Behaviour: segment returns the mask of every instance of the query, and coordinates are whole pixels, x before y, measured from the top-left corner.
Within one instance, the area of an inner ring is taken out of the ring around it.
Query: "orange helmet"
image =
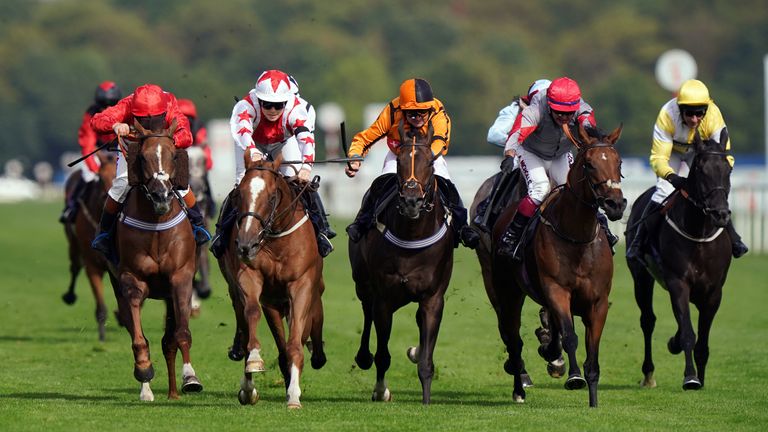
[[[133,94],[132,103],[132,114],[137,117],[155,116],[167,112],[168,96],[159,86],[152,84],[146,84],[137,88]]]
[[[581,93],[578,84],[573,80],[567,77],[563,77],[554,79],[547,90],[547,100],[548,104],[552,110],[564,112],[574,112],[578,110],[581,98]]]
[[[431,87],[429,83],[426,80],[418,78],[412,78],[403,82],[400,87],[400,96],[399,101],[401,110],[423,110],[432,108],[434,99]]]
[[[196,107],[193,101],[189,99],[178,99],[177,103],[180,110],[182,114],[187,115],[185,116],[196,118],[197,114]]]

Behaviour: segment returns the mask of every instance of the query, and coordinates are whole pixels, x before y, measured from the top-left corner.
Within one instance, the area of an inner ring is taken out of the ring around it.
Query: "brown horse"
[[[135,362],[133,375],[141,384],[140,400],[155,400],[149,385],[154,373],[149,351],[149,344],[142,329],[141,307],[146,298],[163,299],[166,305],[165,331],[161,341],[168,373],[168,399],[179,398],[176,381],[175,363],[177,350],[181,350],[183,361],[182,392],[199,392],[203,387],[195,375],[190,356],[191,336],[189,328],[190,304],[195,266],[196,246],[191,227],[176,189],[186,189],[187,151],[175,147],[173,137],[176,127],[175,120],[169,129],[147,131],[137,121],[134,125],[139,134],[136,145],[130,145],[126,155],[129,183],[132,187],[126,200],[116,234],[119,263],[110,271],[121,319],[131,336]]]
[[[78,211],[73,222],[67,222],[64,227],[68,243],[68,254],[70,262],[70,281],[67,292],[61,297],[66,304],[73,305],[77,299],[75,288],[77,277],[84,266],[96,304],[96,310],[95,314],[98,327],[98,336],[100,341],[105,341],[107,310],[103,290],[103,276],[108,270],[108,264],[103,255],[92,249],[90,245],[98,229],[98,225],[107,192],[111,187],[116,171],[116,160],[115,155],[106,151],[100,151],[96,155],[100,162],[98,180],[87,184],[86,189],[78,203]],[[65,190],[70,194],[76,179],[82,173],[78,171],[67,179]]]
[[[364,319],[364,325],[359,349],[355,359],[358,367],[368,370],[375,360],[377,375],[372,397],[373,401],[389,401],[392,397],[384,377],[392,361],[388,346],[392,325],[393,312],[412,302],[419,303],[416,319],[419,330],[419,347],[408,349],[408,357],[417,362],[418,375],[422,385],[422,403],[429,404],[431,397],[431,384],[434,371],[433,355],[444,307],[444,295],[449,283],[453,266],[454,233],[450,227],[450,214],[439,199],[436,178],[433,165],[434,159],[430,146],[432,130],[425,136],[418,134],[408,138],[400,124],[401,144],[397,156],[397,170],[398,196],[390,201],[377,219],[377,229],[372,229],[358,242],[349,242],[349,256],[357,295],[361,302]],[[377,348],[375,357],[370,353],[369,342],[372,322],[376,326]]]
[[[563,349],[567,352],[569,368],[565,388],[571,390],[589,386],[589,403],[592,408],[597,406],[597,385],[599,378],[598,352],[600,339],[608,309],[608,296],[611,289],[613,266],[611,250],[604,231],[600,228],[596,217],[598,208],[603,209],[610,220],[620,219],[627,204],[620,187],[621,159],[614,145],[620,136],[621,126],[607,136],[596,130],[580,128],[578,150],[564,186],[553,191],[544,201],[530,240],[525,244],[522,263],[494,254],[490,263],[481,259],[481,266],[492,274],[492,292],[498,305],[496,309],[501,337],[507,347],[509,358],[506,368],[514,375],[513,401],[521,403],[526,399],[523,381],[522,340],[519,335],[522,307],[526,294],[545,308],[550,316],[551,336],[548,342],[539,348],[539,352],[549,363],[559,359]],[[582,376],[576,360],[577,336],[574,330],[573,315],[581,316],[585,326],[587,359],[584,364],[586,382]],[[494,226],[492,250],[496,250],[500,238],[516,209],[516,203],[503,212]]]
[[[209,185],[207,179],[206,157],[202,148],[198,146],[193,146],[187,149],[189,164],[189,185],[197,200],[205,225],[207,225],[212,216],[209,212],[210,207],[209,198]],[[210,268],[209,257],[207,248],[202,247],[197,250],[197,271],[193,283],[192,316],[194,317],[200,314],[200,299],[205,299],[209,297],[211,293],[210,278]]]
[[[697,390],[704,386],[706,365],[709,357],[709,333],[722,298],[722,288],[726,279],[731,261],[731,241],[726,228],[731,217],[728,202],[731,168],[724,145],[728,140],[727,130],[723,129],[719,143],[713,140],[702,141],[697,130],[693,145],[694,153],[685,189],[670,196],[664,209],[665,221],[648,232],[649,241],[643,252],[643,259],[626,259],[634,281],[635,298],[641,313],[640,321],[645,343],[645,353],[642,368],[644,378],[641,384],[646,387],[656,387],[652,354],[652,339],[656,318],[653,309],[654,278],[669,294],[678,329],[668,342],[668,349],[673,355],[684,351],[685,361],[683,390]],[[644,222],[641,215],[655,188],[650,188],[634,204],[628,223],[627,244],[631,242],[636,232],[632,227]],[[697,339],[691,323],[689,303],[693,303],[699,311]]]
[[[265,370],[257,328],[263,310],[277,347],[279,364],[284,379],[288,408],[301,408],[300,378],[304,364],[304,346],[310,336],[313,343],[311,362],[313,368],[320,369],[326,361],[322,340],[323,310],[321,295],[325,291],[322,277],[323,261],[319,254],[313,227],[297,195],[279,171],[281,157],[272,162],[264,161],[251,150],[245,154],[245,175],[231,197],[233,207],[238,209],[236,235],[230,236],[228,247],[218,261],[222,273],[228,285],[237,323],[237,330],[230,356],[234,360],[245,357],[244,375],[238,395],[241,404],[255,404],[260,398],[251,376]],[[286,342],[284,320],[288,321],[289,335]]]

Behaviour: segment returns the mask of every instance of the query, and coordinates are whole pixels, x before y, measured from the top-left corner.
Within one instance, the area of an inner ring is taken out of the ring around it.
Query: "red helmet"
[[[103,107],[114,106],[122,97],[121,91],[114,81],[104,81],[95,89],[94,101],[99,105]]]
[[[168,96],[159,86],[152,84],[146,84],[137,88],[133,94],[132,103],[132,114],[137,117],[154,116],[167,112]]]
[[[552,110],[564,112],[574,112],[578,110],[581,99],[581,93],[578,84],[573,80],[567,77],[562,77],[553,80],[547,91],[547,101],[549,106]]]
[[[285,73],[279,70],[267,70],[260,75],[255,86],[255,93],[258,99],[267,102],[287,102],[294,94],[291,88],[291,84],[289,76]]]
[[[177,103],[180,110],[182,114],[187,115],[185,116],[196,118],[197,114],[196,107],[193,101],[189,99],[178,99]]]

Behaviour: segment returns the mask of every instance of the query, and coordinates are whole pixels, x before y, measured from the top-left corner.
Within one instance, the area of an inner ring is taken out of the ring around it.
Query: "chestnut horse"
[[[282,159],[271,161],[263,161],[260,154],[251,149],[244,155],[246,171],[243,178],[231,196],[232,206],[238,210],[236,235],[231,235],[228,246],[218,262],[222,273],[228,285],[237,324],[237,330],[230,356],[233,360],[245,358],[244,375],[238,395],[241,404],[255,404],[259,399],[259,394],[253,383],[252,374],[265,371],[257,329],[263,310],[277,347],[279,366],[284,379],[288,408],[301,408],[300,378],[304,364],[304,347],[310,336],[312,341],[311,366],[318,370],[326,361],[322,340],[323,310],[321,295],[325,291],[322,277],[323,261],[318,252],[314,229],[298,196],[278,170]],[[286,342],[284,319],[288,322],[289,334]]]
[[[98,180],[87,184],[84,192],[78,203],[78,211],[73,222],[67,222],[64,227],[68,243],[70,281],[67,292],[61,297],[66,304],[73,305],[76,301],[75,285],[80,271],[84,267],[96,304],[96,310],[95,314],[98,327],[98,335],[100,342],[105,340],[107,312],[103,289],[103,276],[108,270],[108,264],[103,255],[92,249],[90,245],[97,231],[100,218],[107,192],[111,187],[116,171],[116,159],[115,155],[103,150],[95,154],[100,162]],[[70,192],[74,184],[74,180],[82,174],[78,171],[67,179],[65,190]]]
[[[522,308],[526,295],[544,307],[549,317],[551,337],[538,351],[549,363],[561,358],[563,348],[568,356],[568,376],[564,388],[571,390],[589,386],[589,406],[597,407],[597,386],[599,378],[599,344],[607,313],[613,273],[613,263],[611,249],[604,231],[600,227],[596,216],[599,207],[611,221],[620,219],[626,206],[621,189],[621,159],[614,145],[620,136],[621,126],[605,137],[599,130],[579,128],[579,143],[574,139],[578,150],[564,186],[553,190],[542,204],[540,212],[533,220],[537,224],[524,246],[522,263],[494,253],[491,262],[480,260],[484,273],[489,265],[493,280],[492,291],[498,305],[496,309],[501,337],[507,348],[509,359],[505,366],[514,376],[513,401],[523,403],[525,399],[523,381],[522,340],[519,335]],[[581,316],[585,327],[587,357],[584,365],[586,380],[582,377],[576,358],[578,339],[574,329],[573,315]],[[516,203],[503,212],[493,227],[492,251],[496,251],[501,236],[516,210]]]
[[[392,361],[388,347],[394,311],[414,301],[419,304],[416,319],[419,330],[419,347],[408,349],[408,356],[418,364],[417,369],[422,388],[422,402],[429,405],[431,397],[431,384],[434,371],[433,355],[444,307],[444,295],[449,284],[453,266],[454,233],[450,226],[450,213],[440,201],[433,164],[434,158],[430,145],[432,134],[431,125],[427,137],[420,134],[408,137],[400,124],[401,145],[397,154],[397,171],[398,195],[388,203],[377,219],[377,229],[372,229],[358,242],[349,242],[349,257],[357,294],[363,310],[364,325],[358,352],[354,360],[361,369],[369,369],[374,361],[377,369],[375,386],[372,397],[373,401],[390,401],[392,396],[384,377]],[[377,345],[375,357],[370,353],[369,344],[372,323],[376,326]]]
[[[726,279],[731,261],[731,241],[726,228],[731,216],[728,203],[731,168],[724,145],[728,140],[727,130],[723,129],[719,143],[713,140],[702,141],[697,130],[693,146],[694,154],[684,190],[677,191],[668,198],[664,213],[665,222],[650,230],[642,259],[626,259],[634,281],[635,298],[641,313],[640,321],[645,343],[645,352],[642,370],[644,377],[641,384],[646,387],[656,387],[652,354],[652,339],[656,318],[653,309],[654,279],[669,292],[673,313],[679,329],[668,341],[668,349],[673,355],[684,351],[685,361],[683,390],[697,390],[704,386],[706,365],[709,357],[709,333],[722,298],[722,288]],[[643,222],[641,215],[655,188],[651,188],[637,199],[630,215],[626,237],[628,245],[637,231],[632,228]],[[693,303],[699,311],[697,339],[691,321],[689,303]]]
[[[189,326],[192,281],[195,271],[196,246],[191,227],[176,189],[186,189],[187,158],[185,149],[176,149],[173,138],[176,127],[175,120],[169,129],[147,131],[136,121],[134,125],[139,134],[137,143],[130,144],[126,154],[129,183],[132,187],[127,196],[116,232],[116,239],[119,262],[115,268],[110,269],[121,320],[131,336],[135,362],[133,375],[141,384],[140,400],[155,400],[149,384],[155,372],[150,359],[149,344],[143,332],[141,320],[141,307],[146,298],[161,299],[166,303],[165,331],[161,341],[168,373],[168,399],[178,399],[175,364],[177,350],[181,350],[183,361],[182,392],[200,392],[203,386],[196,376],[190,359],[191,337]]]

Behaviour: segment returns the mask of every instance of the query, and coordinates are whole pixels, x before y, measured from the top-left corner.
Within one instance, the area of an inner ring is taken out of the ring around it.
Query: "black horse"
[[[627,263],[634,280],[635,298],[641,313],[640,321],[645,341],[645,355],[642,367],[644,378],[641,384],[646,387],[655,387],[651,342],[656,319],[652,303],[654,279],[669,292],[673,311],[678,327],[676,334],[668,340],[668,349],[672,354],[685,353],[685,364],[683,390],[694,390],[703,387],[709,352],[708,341],[712,323],[721,302],[722,291],[731,261],[731,240],[725,228],[731,219],[728,203],[731,168],[724,145],[728,140],[727,131],[723,129],[719,143],[712,140],[702,141],[697,130],[693,146],[694,154],[685,188],[670,195],[663,209],[664,222],[655,227],[648,227],[648,242],[641,251],[640,258],[627,258]],[[627,244],[631,244],[636,231],[632,228],[643,222],[641,215],[655,189],[651,188],[638,198],[631,212],[626,235]],[[689,307],[689,301],[699,309],[698,340],[692,326]]]

